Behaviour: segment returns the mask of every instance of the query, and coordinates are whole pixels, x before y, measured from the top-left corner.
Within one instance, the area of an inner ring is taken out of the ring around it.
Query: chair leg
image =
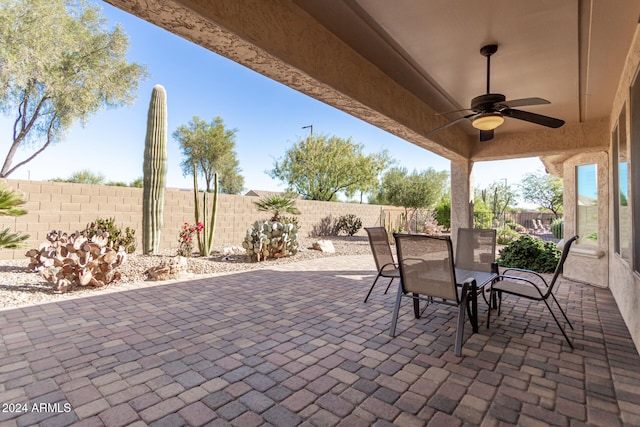
[[[468,284],[464,284],[463,286],[460,305],[458,307],[458,317],[456,335],[455,341],[454,352],[455,356],[461,356],[462,344],[463,337],[464,333],[464,328],[465,316],[468,304]]]
[[[555,296],[554,296],[552,292],[551,295],[556,303],[557,307],[558,306],[566,321],[572,329],[574,329],[564,310],[562,308]]]
[[[366,296],[364,300],[364,303],[366,303],[372,291],[376,284],[378,279],[381,277],[380,274],[378,274],[375,279],[369,290],[367,295]]]
[[[401,300],[403,295],[402,286],[398,286],[398,288],[395,305],[392,317],[391,327],[390,328],[389,335],[394,338],[395,334],[396,326],[398,317],[399,309],[401,304]]]
[[[559,328],[564,336],[566,340],[572,349],[574,348],[572,343],[561,324],[556,316],[553,312],[550,305],[548,303],[546,299],[543,299],[544,302],[556,323]]]
[[[394,279],[393,276],[389,282],[384,294],[386,295]]]
[[[415,293],[413,293],[413,301],[414,315],[415,319],[420,319],[421,314],[420,309],[419,302],[420,304],[419,294]]]

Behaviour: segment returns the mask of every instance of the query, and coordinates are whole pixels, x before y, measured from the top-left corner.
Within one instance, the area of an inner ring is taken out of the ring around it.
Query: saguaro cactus
[[[153,87],[148,114],[143,167],[143,254],[150,254],[156,253],[158,249],[163,221],[164,195],[167,167],[167,113],[166,92],[163,86],[157,85]]]

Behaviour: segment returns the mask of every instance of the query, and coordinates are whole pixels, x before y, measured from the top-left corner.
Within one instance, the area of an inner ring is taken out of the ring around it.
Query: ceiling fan
[[[507,101],[504,95],[490,92],[490,57],[498,51],[498,45],[485,45],[480,49],[480,53],[487,58],[487,73],[486,94],[475,97],[471,102],[471,108],[449,112],[472,111],[471,113],[456,119],[425,134],[427,136],[446,128],[465,119],[471,119],[472,126],[480,130],[480,141],[487,141],[493,139],[495,129],[504,123],[504,117],[514,118],[552,128],[558,128],[566,123],[562,120],[512,108],[545,104],[551,104],[548,100],[536,97],[511,100]]]

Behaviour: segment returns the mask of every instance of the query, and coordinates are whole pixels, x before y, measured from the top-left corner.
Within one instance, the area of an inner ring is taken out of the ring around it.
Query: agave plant
[[[300,211],[295,206],[295,202],[292,198],[281,195],[273,195],[265,197],[254,203],[259,211],[270,212],[272,216],[269,221],[276,222],[280,222],[282,214],[299,215]]]

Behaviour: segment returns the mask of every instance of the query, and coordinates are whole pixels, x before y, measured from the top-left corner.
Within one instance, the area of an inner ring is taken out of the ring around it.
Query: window
[[[629,193],[633,198],[629,201],[632,208],[631,216],[632,222],[632,251],[633,267],[635,271],[640,272],[640,233],[638,227],[640,227],[640,207],[638,202],[633,199],[634,190],[637,193],[640,186],[640,172],[637,167],[640,166],[640,79],[637,73],[631,86],[630,103],[630,139],[629,143],[630,153],[630,162],[629,177],[630,189]]]
[[[597,171],[596,164],[576,165],[577,200],[576,198],[577,208],[577,232],[580,237],[579,242],[582,244],[587,244],[596,245],[598,238],[598,218]]]
[[[631,262],[631,225],[631,210],[629,202],[629,167],[627,145],[625,105],[622,110],[612,136],[612,148],[614,195],[614,234],[615,252],[628,262]]]

